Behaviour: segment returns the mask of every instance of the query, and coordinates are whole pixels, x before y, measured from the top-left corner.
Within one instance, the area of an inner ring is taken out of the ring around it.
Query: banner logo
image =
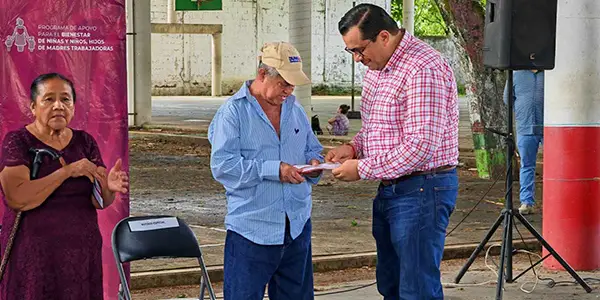
[[[10,53],[12,47],[15,46],[18,52],[24,52],[26,46],[31,53],[35,48],[35,38],[29,35],[26,27],[22,18],[17,18],[16,22],[16,26],[14,28],[13,34],[6,37],[5,45]]]

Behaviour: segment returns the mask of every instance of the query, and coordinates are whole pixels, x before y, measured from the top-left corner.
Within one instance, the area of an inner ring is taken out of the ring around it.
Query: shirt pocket
[[[301,125],[298,121],[292,121],[291,119],[288,125],[282,129],[282,134],[283,150],[281,154],[282,160],[290,164],[307,164],[306,157],[307,146],[307,142],[308,134],[314,134],[311,132],[307,131],[305,127]]]

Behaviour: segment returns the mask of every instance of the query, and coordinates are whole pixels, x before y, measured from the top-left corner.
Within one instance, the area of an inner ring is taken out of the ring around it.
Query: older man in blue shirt
[[[515,116],[517,128],[517,147],[521,158],[520,179],[520,197],[521,205],[518,211],[522,214],[528,214],[533,213],[533,208],[535,201],[535,174],[537,155],[539,147],[543,142],[544,82],[544,72],[536,70],[521,70],[519,71],[513,71],[513,96]],[[507,103],[508,99],[508,86],[506,86],[504,92],[504,102]]]
[[[224,296],[226,300],[262,300],[267,283],[270,299],[303,300],[314,299],[311,242],[311,185],[318,182],[321,173],[302,174],[294,165],[317,165],[323,161],[321,145],[312,131],[306,114],[292,94],[294,86],[311,83],[302,70],[301,58],[296,49],[288,43],[268,43],[263,46],[257,77],[253,80],[245,82],[239,91],[220,107],[209,127],[209,140],[212,145],[211,156],[211,168],[214,178],[225,186],[227,199],[227,213],[225,220],[227,231],[224,254]]]

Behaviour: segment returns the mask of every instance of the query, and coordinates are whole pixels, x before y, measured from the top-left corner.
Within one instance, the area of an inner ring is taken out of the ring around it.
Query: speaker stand
[[[496,300],[501,300],[503,296],[504,282],[511,283],[515,281],[520,277],[550,256],[551,254],[573,278],[589,293],[593,290],[552,247],[532,225],[520,214],[518,210],[513,208],[512,188],[513,184],[512,163],[515,150],[515,146],[513,130],[513,99],[514,95],[513,84],[513,70],[508,70],[508,103],[507,107],[508,111],[508,132],[504,133],[489,129],[490,132],[504,136],[507,148],[506,159],[506,169],[507,167],[506,180],[505,207],[491,228],[472,254],[467,263],[462,267],[454,282],[458,284],[464,275],[503,221],[503,233],[500,257],[496,295]],[[513,253],[512,229],[515,219],[526,227],[529,232],[550,252],[544,257],[520,274],[513,278],[513,274],[512,257]]]

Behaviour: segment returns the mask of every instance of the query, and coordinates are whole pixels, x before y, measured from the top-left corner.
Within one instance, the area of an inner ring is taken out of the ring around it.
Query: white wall
[[[223,93],[228,94],[237,90],[243,81],[254,77],[259,49],[264,42],[282,40],[287,41],[289,37],[288,30],[289,19],[288,8],[288,0],[223,0],[223,11],[195,11],[177,12],[177,20],[184,23],[215,24],[223,24],[222,42],[223,46]],[[152,34],[152,73],[153,95],[189,95],[210,94],[211,70],[211,39],[209,35],[172,35]],[[337,28],[337,23],[344,13],[352,7],[352,0],[313,0],[312,73],[313,83],[340,86],[350,86],[351,78],[351,55],[344,51],[344,45]],[[167,19],[166,10],[168,0],[152,0],[152,23],[165,23]],[[367,2],[382,6],[389,11],[391,0],[372,0],[370,1],[356,1],[356,3]],[[356,64],[356,85],[360,87],[364,66]],[[449,55],[455,55],[452,50]]]
[[[227,94],[238,89],[242,81],[254,77],[259,47],[266,41],[288,40],[288,0],[223,0],[223,11],[211,11],[177,12],[177,20],[184,23],[223,24],[223,93]],[[174,35],[152,34],[152,72],[153,94],[187,95],[192,94],[210,94],[211,53],[210,35]],[[352,5],[352,1],[344,0],[314,0],[313,5],[312,76],[314,84],[325,83],[336,85],[349,85],[351,73],[351,56],[343,51],[343,42],[337,30],[337,23],[341,17]],[[152,23],[165,23],[167,18],[166,12],[167,0],[152,0]],[[389,8],[391,0],[375,0],[370,2]],[[357,71],[357,84],[359,84],[362,72]]]

